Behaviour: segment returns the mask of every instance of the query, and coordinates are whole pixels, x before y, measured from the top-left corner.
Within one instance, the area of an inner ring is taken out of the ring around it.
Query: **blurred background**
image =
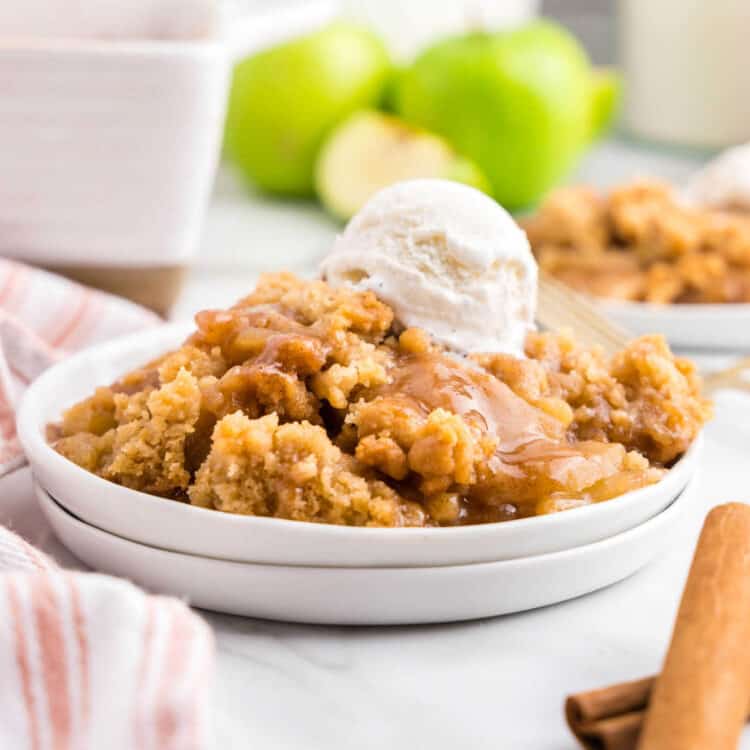
[[[92,0],[8,0],[0,5],[0,27],[14,43],[0,47],[0,90],[11,92],[0,112],[0,166],[7,178],[0,186],[0,252],[137,298],[177,317],[192,313],[197,307],[225,303],[247,289],[260,271],[283,268],[310,273],[344,223],[376,189],[400,179],[426,177],[452,178],[481,189],[518,216],[530,211],[555,186],[576,181],[604,187],[644,174],[680,183],[712,153],[750,139],[750,72],[740,64],[750,23],[750,4],[743,0],[715,0],[710,3],[675,0],[371,0],[133,0],[101,4]],[[155,269],[154,280],[145,298],[141,268]],[[57,37],[51,45],[37,44],[37,36]]]
[[[615,46],[613,42],[615,36],[616,0],[542,0],[527,5],[545,16],[558,21],[566,26],[580,39],[596,64],[612,64],[615,60]],[[429,17],[442,4],[421,0],[407,0],[395,3],[390,0],[349,0],[348,5],[354,14],[360,14],[365,20],[373,16],[372,9],[392,7],[414,7],[415,26],[423,25],[419,18]],[[229,12],[240,13],[246,11],[262,12],[277,4],[274,0],[225,0]],[[494,0],[493,4],[501,14],[505,12],[509,18],[518,18],[523,15],[513,8],[514,2],[506,3],[502,0]],[[407,38],[420,37],[419,29],[402,29],[397,25],[392,29],[385,27],[396,39],[400,35]],[[456,16],[462,12],[462,6],[471,8],[471,3],[457,1],[441,3],[449,8],[448,12]],[[429,38],[429,31],[424,35]]]
[[[681,182],[712,152],[745,138],[732,132],[728,137],[684,111],[686,94],[700,106],[701,77],[692,75],[686,57],[696,57],[686,49],[711,19],[696,3],[663,2],[663,13],[644,0],[469,0],[440,4],[425,0],[350,0],[337,5],[346,16],[368,26],[386,45],[395,69],[418,67],[422,58],[448,35],[470,35],[478,30],[518,33],[539,17],[554,25],[555,38],[529,39],[524,63],[532,73],[546,65],[567,70],[547,90],[551,113],[541,129],[520,145],[515,134],[492,122],[487,91],[476,91],[477,105],[461,99],[460,93],[438,91],[452,77],[452,71],[423,64],[396,105],[389,90],[381,109],[442,136],[459,157],[468,156],[491,182],[493,170],[511,174],[510,184],[485,188],[510,210],[525,212],[556,183],[580,181],[604,187],[644,174]],[[378,127],[364,123],[341,137],[325,163],[331,172],[319,179],[317,194],[324,208],[290,194],[272,197],[257,180],[257,153],[243,164],[242,145],[226,148],[199,258],[207,270],[223,266],[263,270],[285,265],[312,269],[341,224],[359,205],[363,171],[376,175],[376,183],[389,181],[387,160],[378,149]],[[582,116],[571,103],[587,84],[578,68],[589,68],[602,86],[589,103],[595,120],[587,136],[574,133]],[[262,0],[228,0],[227,13],[265,12],[271,4]],[[737,0],[720,0],[712,12],[735,20],[748,14]],[[413,158],[415,175],[437,176],[429,155],[394,157],[402,163]],[[461,124],[476,119],[465,129],[484,128],[485,140],[496,146],[472,143],[472,135],[461,131]],[[471,88],[476,71],[458,69],[459,89]],[[628,120],[628,84],[646,91],[636,91],[635,117]],[[467,182],[481,187],[484,178],[463,167],[457,170]],[[750,136],[750,112],[726,114],[744,119],[739,131]],[[705,86],[716,85],[728,71],[710,71]],[[522,111],[525,104],[507,91],[508,108]],[[510,128],[527,132],[534,128],[520,117]],[[671,64],[663,60],[664,47],[672,47],[676,58]],[[254,250],[238,246],[237,237],[250,237]],[[656,100],[639,119],[636,112],[644,108],[643,100]],[[681,29],[683,44],[674,44],[675,29]],[[421,95],[432,100],[421,104],[408,101]],[[230,147],[233,116],[231,105],[228,131]],[[390,179],[413,175],[396,170]],[[509,152],[528,151],[514,161]],[[681,132],[681,123],[694,128],[694,132]],[[517,191],[525,175],[529,184]],[[486,119],[474,111],[484,108]],[[636,38],[638,55],[631,53]],[[529,123],[539,117],[529,112]],[[537,169],[538,179],[528,176]]]
[[[615,60],[615,29],[616,9],[614,0],[545,0],[541,6],[541,12],[567,26],[583,43],[595,64],[613,64]]]

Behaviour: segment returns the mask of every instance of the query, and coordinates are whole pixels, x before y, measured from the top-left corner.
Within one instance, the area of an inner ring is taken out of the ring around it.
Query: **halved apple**
[[[382,188],[399,181],[418,178],[436,178],[451,179],[489,192],[489,183],[479,168],[471,161],[459,155],[441,138],[423,130],[412,127],[395,117],[372,111],[363,111],[353,115],[335,129],[321,150],[316,167],[316,188],[323,205],[336,217],[346,220],[356,213],[373,194]]]

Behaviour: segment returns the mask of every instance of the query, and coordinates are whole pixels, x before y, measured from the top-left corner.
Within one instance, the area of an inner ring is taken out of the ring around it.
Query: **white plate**
[[[750,304],[676,304],[660,305],[630,302],[598,301],[605,315],[634,334],[662,333],[673,346],[688,348],[729,349],[750,350]]]
[[[690,502],[690,493],[687,489],[667,509],[650,520],[630,530],[600,542],[557,553],[514,560],[470,565],[424,568],[339,568],[262,565],[226,561],[175,553],[131,542],[83,523],[53,501],[49,495],[36,484],[37,497],[44,512],[61,541],[84,562],[97,570],[130,579],[156,592],[184,597],[195,606],[233,614],[297,622],[344,625],[386,625],[449,622],[513,613],[564,601],[593,591],[626,578],[652,560],[664,547],[664,539],[672,532],[685,506]]]
[[[177,325],[139,334],[87,350],[66,360],[44,373],[27,391],[18,416],[18,434],[37,480],[66,508],[86,522],[124,538],[165,549],[235,561],[287,565],[352,566],[356,567],[457,565],[516,558],[558,551],[597,541],[636,526],[664,509],[681,492],[696,468],[700,451],[699,439],[660,483],[602,503],[556,514],[508,522],[452,528],[426,529],[355,528],[222,513],[162,499],[117,485],[84,470],[56,453],[44,440],[45,424],[58,420],[63,408],[89,395],[96,386],[109,383],[128,370],[179,344],[191,326]]]

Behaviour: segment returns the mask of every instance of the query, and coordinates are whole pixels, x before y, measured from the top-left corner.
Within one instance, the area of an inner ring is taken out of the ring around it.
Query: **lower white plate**
[[[635,335],[662,333],[672,346],[697,349],[750,349],[750,304],[673,304],[661,305],[631,302],[600,301],[599,306],[605,315]]]
[[[42,509],[61,541],[81,560],[96,570],[128,578],[151,590],[186,598],[194,606],[232,614],[296,622],[347,625],[388,625],[447,622],[507,614],[553,604],[588,593],[624,579],[651,561],[664,547],[664,539],[674,527],[690,499],[689,487],[665,510],[639,526],[605,540],[561,552],[513,560],[469,565],[417,568],[331,568],[249,564],[176,553],[132,542],[84,523],[56,503],[37,483],[34,487]]]

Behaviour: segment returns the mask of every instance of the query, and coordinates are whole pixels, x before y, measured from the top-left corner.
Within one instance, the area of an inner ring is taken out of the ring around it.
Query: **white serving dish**
[[[41,264],[133,267],[180,266],[193,256],[219,153],[230,67],[222,45],[209,39],[183,41],[5,40],[0,44],[0,90],[7,92],[0,115],[0,223],[4,228],[0,238],[1,255]]]
[[[91,394],[96,386],[110,383],[125,372],[178,345],[192,328],[190,324],[177,324],[130,336],[86,350],[50,368],[27,389],[17,418],[18,434],[38,482],[61,504],[85,522],[122,537],[165,549],[235,561],[287,565],[350,566],[358,567],[455,565],[510,559],[553,552],[601,540],[638,525],[666,508],[686,485],[696,467],[700,450],[700,439],[660,483],[603,503],[550,515],[502,523],[438,529],[398,529],[356,528],[226,514],[159,498],[111,483],[80,468],[54,451],[45,438],[45,425],[58,420],[64,408]]]
[[[685,491],[669,507],[645,523],[602,541],[551,554],[483,564],[422,568],[328,568],[248,564],[175,553],[132,542],[100,530],[75,518],[36,484],[38,501],[60,540],[85,563],[97,570],[130,579],[154,591],[186,598],[194,606],[232,614],[296,622],[343,625],[386,625],[449,622],[513,613],[561,602],[596,590],[628,577],[665,549],[664,539],[673,532],[685,506],[690,503],[690,491]]]
[[[662,333],[672,346],[694,349],[750,349],[750,304],[676,304],[660,305],[644,303],[605,301],[599,300],[599,307],[605,315],[635,335],[642,335],[650,333]]]
[[[315,2],[243,17],[220,30],[214,0],[126,0],[70,4],[64,0],[0,3],[0,90],[3,94],[0,110],[0,255],[55,267],[179,268],[194,256],[220,150],[232,61],[269,45],[313,28],[332,15],[327,3]]]

